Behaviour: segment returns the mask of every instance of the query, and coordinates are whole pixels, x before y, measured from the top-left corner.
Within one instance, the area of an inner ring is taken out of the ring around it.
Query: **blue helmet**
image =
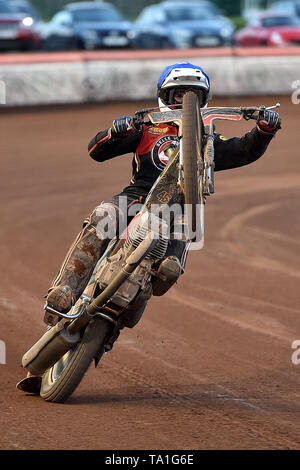
[[[208,76],[201,67],[192,64],[187,62],[182,63],[177,63],[166,67],[159,78],[157,86],[157,93],[159,106],[171,106],[175,104],[174,95],[175,90],[179,88],[189,90],[193,90],[198,94],[200,106],[202,107],[206,106],[209,98],[210,86],[210,80]]]

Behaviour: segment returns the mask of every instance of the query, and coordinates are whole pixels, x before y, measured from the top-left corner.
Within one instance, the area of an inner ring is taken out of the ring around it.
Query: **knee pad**
[[[117,205],[111,202],[107,202],[103,201],[99,206],[98,205],[92,213],[89,218],[84,221],[84,227],[87,227],[88,225],[96,230],[96,235],[100,240],[111,239],[115,237],[118,233],[119,219],[119,215],[120,211]]]
[[[181,273],[181,265],[177,257],[171,256],[165,259],[161,262],[157,271],[158,275],[152,282],[153,292],[153,296],[161,296],[165,294],[179,278]]]

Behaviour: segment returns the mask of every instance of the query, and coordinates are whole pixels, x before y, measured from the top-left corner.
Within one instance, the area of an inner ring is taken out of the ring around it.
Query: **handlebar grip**
[[[258,119],[258,115],[257,114],[253,114],[252,117],[251,115],[249,119],[256,120]]]
[[[246,109],[243,114],[243,118],[246,120],[257,120],[258,118],[258,114],[255,112],[258,110],[248,111],[247,113]]]
[[[133,125],[136,130],[140,130],[143,126],[144,125],[149,126],[153,125],[152,124],[150,120],[145,120],[143,117],[142,119],[136,118],[138,119],[133,119]]]

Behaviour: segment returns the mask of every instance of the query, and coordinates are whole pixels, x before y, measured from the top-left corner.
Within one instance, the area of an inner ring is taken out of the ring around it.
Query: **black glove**
[[[265,110],[260,111],[259,114],[257,121],[257,125],[258,131],[264,134],[269,135],[274,135],[281,127],[281,118],[280,118],[278,113],[274,111],[265,109]]]
[[[128,134],[131,134],[134,130],[132,117],[128,116],[121,116],[113,121],[112,126],[112,135],[116,136],[120,136]]]

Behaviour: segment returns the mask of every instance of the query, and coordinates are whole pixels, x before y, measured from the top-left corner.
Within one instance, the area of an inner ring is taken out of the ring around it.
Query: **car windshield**
[[[262,18],[262,26],[267,27],[288,26],[288,25],[295,26],[299,26],[300,28],[300,20],[297,19],[293,17],[285,16],[275,17]]]
[[[300,2],[290,2],[286,1],[282,3],[275,3],[271,8],[275,10],[281,12],[284,14],[289,14],[294,15],[292,14],[296,13],[296,15],[300,16]]]
[[[72,12],[74,21],[77,22],[115,22],[122,21],[123,19],[120,13],[114,10],[103,9],[99,8],[100,9],[82,9]]]
[[[12,13],[16,13],[17,11],[13,6],[7,3],[1,2],[0,3],[0,14]]]
[[[34,10],[34,9],[29,6],[19,4],[15,4],[14,6],[20,13],[24,13],[31,16],[37,16],[37,15]]]
[[[183,7],[185,8],[174,8],[165,10],[166,17],[167,21],[180,21],[201,20],[206,20],[214,18],[214,15],[210,12],[201,8],[189,8]]]

